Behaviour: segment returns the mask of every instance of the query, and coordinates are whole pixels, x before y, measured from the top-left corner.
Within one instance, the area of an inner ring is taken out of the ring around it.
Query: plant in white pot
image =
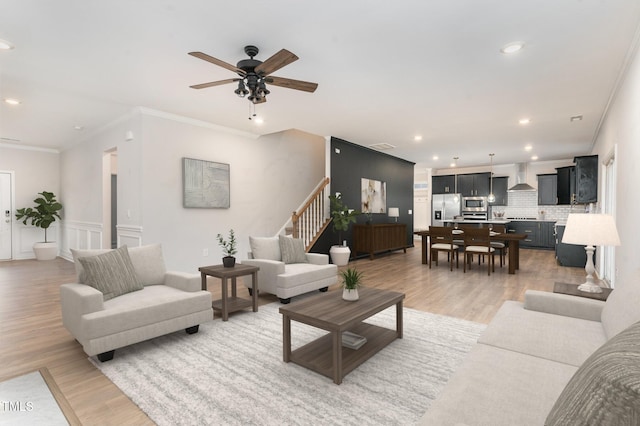
[[[235,236],[233,229],[230,229],[229,234],[228,241],[224,239],[221,234],[217,234],[218,243],[221,247],[223,252],[226,255],[222,258],[224,267],[235,267],[235,260],[236,260],[234,256],[237,252],[236,245],[237,244]]]
[[[44,191],[38,194],[42,196],[34,199],[35,207],[21,208],[16,210],[16,219],[21,220],[25,226],[29,220],[32,225],[44,229],[45,233],[45,241],[35,243],[33,248],[35,256],[39,260],[51,260],[57,258],[58,247],[56,242],[49,242],[47,235],[47,230],[57,219],[61,219],[58,212],[64,207],[56,200],[56,196],[51,192]]]
[[[361,285],[363,274],[355,269],[349,268],[340,272],[340,274],[342,281],[343,292],[342,299],[349,301],[354,301],[359,300],[358,289]]]
[[[336,195],[329,195],[331,214],[334,232],[338,232],[339,244],[331,247],[330,252],[332,263],[341,266],[348,264],[350,253],[350,249],[342,239],[342,232],[347,231],[350,223],[356,223],[356,217],[361,213],[359,212],[348,208],[342,201],[341,194],[337,193]]]

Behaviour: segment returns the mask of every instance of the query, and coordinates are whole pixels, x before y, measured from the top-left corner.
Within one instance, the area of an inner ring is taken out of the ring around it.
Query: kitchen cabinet
[[[457,175],[457,185],[458,191],[463,196],[488,196],[490,189],[490,172],[485,173],[478,173]]]
[[[578,203],[584,204],[597,202],[598,180],[598,155],[592,155],[590,156],[580,156],[574,158],[575,168],[575,179],[576,201]]]
[[[455,193],[455,175],[441,175],[437,176],[432,176],[432,194],[438,194]]]
[[[490,205],[494,206],[504,206],[508,205],[508,176],[502,176],[500,177],[493,177],[493,192],[496,198],[495,202]]]
[[[557,174],[557,197],[558,199],[557,204],[562,205],[570,205],[575,193],[575,179],[576,177],[575,166],[565,166],[567,167],[556,168]]]
[[[557,262],[562,266],[577,267],[584,267],[587,259],[584,245],[579,245],[562,243],[562,239],[565,229],[565,225],[555,225],[555,254]]]
[[[537,174],[538,188],[538,205],[557,205],[557,174]]]
[[[520,241],[520,247],[527,248],[535,248],[554,249],[555,243],[553,226],[555,222],[539,221],[512,221],[506,225],[507,227],[507,232],[511,233],[526,234],[527,236],[525,239]]]

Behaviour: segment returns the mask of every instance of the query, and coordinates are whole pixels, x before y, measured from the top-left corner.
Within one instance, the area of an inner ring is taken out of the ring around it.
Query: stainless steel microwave
[[[462,212],[488,212],[488,202],[487,197],[473,196],[475,197],[462,197]]]

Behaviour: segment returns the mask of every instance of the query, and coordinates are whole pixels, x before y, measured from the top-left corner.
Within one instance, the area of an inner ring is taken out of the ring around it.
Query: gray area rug
[[[258,314],[249,311],[232,314],[227,323],[217,319],[201,326],[198,334],[188,335],[183,331],[117,350],[114,360],[104,363],[89,359],[158,425],[202,425],[206,424],[245,425],[415,425],[484,330],[486,325],[404,308],[404,338],[396,340],[345,377],[341,385],[336,385],[328,378],[294,364],[282,362],[282,318],[278,312],[279,302],[259,307]],[[322,335],[323,331],[292,321],[292,344],[294,349]],[[371,318],[367,322],[395,329],[395,305]]]

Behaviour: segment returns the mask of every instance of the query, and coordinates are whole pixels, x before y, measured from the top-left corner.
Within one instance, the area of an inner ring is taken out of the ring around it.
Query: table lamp
[[[388,216],[391,217],[395,218],[395,222],[397,222],[397,218],[399,217],[399,208],[397,207],[390,207],[388,210]]]
[[[593,293],[601,293],[602,289],[594,279],[593,274],[595,270],[593,261],[593,257],[595,246],[620,246],[620,240],[613,217],[607,214],[569,214],[566,225],[566,228],[562,239],[562,243],[581,245],[585,245],[585,249],[587,257],[586,261],[585,270],[587,274],[586,281],[577,288],[581,291]]]

